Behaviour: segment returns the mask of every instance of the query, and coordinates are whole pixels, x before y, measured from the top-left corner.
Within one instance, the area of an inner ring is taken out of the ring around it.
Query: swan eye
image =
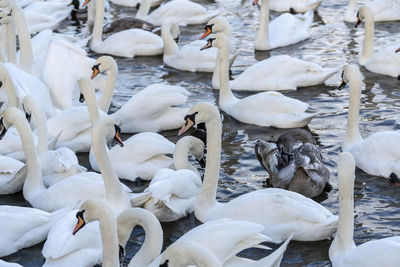
[[[77,219],[82,218],[83,218],[83,213],[84,215],[85,210],[81,210],[83,211],[78,211],[76,215],[76,217]]]
[[[98,64],[93,66],[92,68],[92,72],[91,79],[94,79],[100,72],[99,68],[100,64],[100,63]]]
[[[95,70],[99,71],[100,62],[99,64],[93,65],[91,69],[93,70],[91,71],[95,71]]]
[[[199,112],[195,112],[195,113],[188,115],[185,116],[184,119],[186,121],[185,125],[188,125],[188,122],[189,120],[195,124],[195,117],[198,113]]]

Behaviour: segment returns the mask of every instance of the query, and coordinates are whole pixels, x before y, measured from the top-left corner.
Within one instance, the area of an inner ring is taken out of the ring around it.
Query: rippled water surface
[[[249,65],[274,55],[286,54],[317,63],[326,67],[340,67],[349,62],[357,62],[362,45],[364,30],[362,25],[356,30],[353,25],[342,22],[347,0],[325,0],[314,15],[314,21],[311,31],[311,38],[301,43],[267,52],[254,53],[253,44],[260,17],[259,9],[252,6],[250,1],[228,0],[215,2],[204,0],[198,1],[208,9],[219,10],[231,22],[232,46],[241,51],[232,69],[234,76],[239,74]],[[218,191],[218,198],[224,201],[229,200],[243,193],[264,188],[264,182],[268,175],[259,164],[254,153],[254,144],[257,139],[274,140],[283,131],[275,128],[265,128],[241,124],[224,113],[221,175]],[[338,214],[336,163],[346,123],[348,99],[348,88],[339,92],[334,85],[339,83],[339,74],[329,81],[332,86],[319,86],[302,88],[294,92],[285,92],[286,95],[305,101],[321,113],[308,126],[318,143],[331,174],[332,192],[317,200],[335,214]],[[387,180],[371,176],[357,169],[355,188],[355,225],[354,240],[358,244],[371,240],[400,234],[400,213],[399,188],[395,187]],[[183,72],[163,66],[162,56],[127,59],[118,58],[119,74],[117,88],[111,112],[117,109],[135,93],[150,84],[160,82],[183,86],[192,92],[187,107],[202,101],[218,103],[218,92],[211,89],[211,74]],[[372,73],[361,67],[365,80],[365,89],[362,94],[360,128],[362,136],[381,131],[400,129],[400,93],[398,89],[400,83],[397,79]],[[328,252],[331,240],[316,242],[291,242],[283,258],[282,266],[330,266]],[[375,34],[375,44],[377,48],[392,44],[400,46],[400,22],[376,23]],[[164,248],[199,223],[192,215],[176,222],[163,224],[164,234]],[[41,255],[42,243],[6,257],[6,261],[16,261],[26,266],[40,266],[44,261]],[[205,25],[181,27],[181,45],[198,39]],[[137,9],[108,5],[106,21],[133,15]],[[139,248],[144,238],[142,229],[135,229],[128,247],[126,264]],[[59,31],[71,34],[83,35],[85,22],[66,21],[60,27]],[[20,194],[0,197],[0,204],[23,205],[28,206]],[[265,255],[262,250],[250,250],[245,253],[248,257],[259,258]],[[161,132],[166,137],[175,142],[177,131]],[[137,189],[135,183],[130,183],[131,188],[136,191],[143,190],[143,186]],[[80,159],[87,164],[87,155],[80,155]],[[240,98],[250,94],[244,93],[236,93]],[[98,55],[89,53],[93,58]],[[272,17],[278,15],[272,12]]]

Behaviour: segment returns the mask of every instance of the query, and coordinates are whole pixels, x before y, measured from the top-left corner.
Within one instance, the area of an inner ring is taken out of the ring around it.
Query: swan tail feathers
[[[236,51],[232,57],[230,57],[229,62],[229,68],[231,68],[240,51],[240,49]]]
[[[145,192],[136,194],[134,193],[129,194],[129,196],[132,207],[140,207],[144,205],[152,196],[152,193],[149,191]]]
[[[27,175],[27,169],[28,171],[27,164],[25,164],[15,175],[13,179],[7,182],[7,187],[12,188],[13,188],[13,192],[9,192],[11,195],[11,193],[15,193],[21,191]]]
[[[259,260],[258,262],[262,263],[261,264],[260,266],[264,266],[279,267],[281,263],[284,253],[286,250],[289,243],[293,237],[293,234],[291,234],[285,242],[276,250],[268,256],[264,258]]]
[[[56,149],[56,145],[62,133],[62,131],[61,131],[49,141],[48,146],[48,150],[54,150]]]

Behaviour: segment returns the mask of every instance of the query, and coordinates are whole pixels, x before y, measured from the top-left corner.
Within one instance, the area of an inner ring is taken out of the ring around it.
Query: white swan
[[[320,5],[322,1],[323,0],[271,0],[270,5],[270,10],[272,10],[278,12],[289,12],[292,8],[295,12],[299,13],[303,13],[309,11],[309,10],[316,11]]]
[[[0,257],[4,257],[24,248],[29,247],[44,241],[52,225],[66,214],[68,208],[63,209],[50,213],[38,209],[25,207],[2,205],[0,207]]]
[[[207,255],[212,255],[213,261],[225,266],[279,266],[281,259],[289,241],[288,240],[277,250],[269,256],[257,261],[241,258],[234,255],[245,249],[256,246],[261,242],[271,240],[266,236],[261,234],[263,227],[261,225],[244,221],[239,221],[228,219],[224,219],[208,222],[193,229],[188,232],[172,244],[163,254],[159,256],[161,249],[163,240],[161,227],[154,215],[144,209],[134,208],[128,209],[119,215],[116,224],[113,220],[111,209],[106,203],[94,200],[89,200],[82,204],[80,210],[77,214],[78,221],[74,229],[75,233],[81,229],[90,221],[99,220],[102,234],[103,252],[103,266],[114,266],[118,259],[117,230],[120,252],[124,249],[134,226],[139,225],[143,227],[146,234],[146,238],[141,248],[132,259],[128,266],[158,266],[167,260],[174,262],[182,260],[187,260],[193,256],[197,258],[208,250]],[[194,244],[202,250],[198,252],[194,251],[188,255],[184,254],[177,254],[176,251],[181,251],[186,244]]]
[[[48,211],[53,211],[67,206],[76,204],[78,201],[90,198],[104,198],[106,193],[105,190],[109,183],[115,183],[108,176],[104,175],[104,182],[91,178],[92,175],[83,173],[72,176],[57,183],[47,188],[43,185],[42,174],[39,162],[33,142],[32,133],[26,120],[21,112],[15,108],[11,107],[4,110],[3,117],[2,131],[6,131],[8,127],[14,125],[17,129],[21,137],[23,145],[28,168],[27,175],[23,188],[23,193],[24,197],[33,207]],[[115,134],[113,125],[114,121],[110,119],[102,123],[99,123],[98,128],[102,131],[97,134],[97,138],[103,138],[100,136]],[[96,146],[101,141],[96,141]]]
[[[264,225],[263,233],[272,238],[276,242],[280,242],[288,238],[291,233],[293,233],[293,239],[301,241],[314,241],[329,238],[334,232],[336,228],[338,218],[320,204],[297,193],[281,189],[273,188],[258,190],[242,195],[227,202],[222,203],[216,201],[217,183],[218,183],[220,167],[222,126],[219,113],[217,109],[214,105],[207,103],[199,103],[193,107],[185,118],[186,122],[185,126],[178,133],[182,134],[194,125],[205,122],[207,131],[207,157],[206,168],[202,187],[195,202],[195,214],[196,218],[203,222],[214,220],[221,218],[230,218],[240,220],[246,220]]]
[[[60,147],[54,150],[48,150],[48,136],[46,122],[46,117],[42,108],[36,97],[29,95],[24,97],[23,104],[24,109],[27,115],[32,116],[37,126],[38,137],[37,152],[40,159],[43,177],[43,181],[46,188],[67,177],[86,171],[86,168],[80,166],[77,157],[73,151],[66,147]]]
[[[309,11],[304,14],[293,15],[288,13],[284,13],[269,23],[269,4],[270,0],[263,0],[261,7],[261,13],[260,26],[257,33],[254,46],[255,50],[270,50],[279,47],[286,46],[300,42],[310,37],[309,31],[313,18],[313,12]],[[254,4],[258,4],[258,0],[254,0]]]
[[[188,25],[195,24],[201,24],[206,22],[213,17],[219,14],[221,12],[212,12],[208,11],[201,5],[197,3],[192,2],[188,0],[173,0],[161,5],[161,6],[149,14],[148,15],[151,5],[151,0],[142,0],[141,5],[136,15],[136,18],[142,19],[151,23],[156,26],[160,26],[167,20],[175,21],[180,24]]]
[[[366,6],[362,6],[359,10],[357,18],[357,22],[356,27],[364,20],[365,28],[365,35],[364,42],[361,54],[359,57],[359,64],[363,66],[370,71],[394,77],[398,77],[400,74],[400,54],[395,54],[396,46],[390,46],[382,48],[380,47],[378,52],[374,52],[374,16],[371,9]]]
[[[126,30],[113,34],[104,40],[102,38],[104,15],[104,0],[96,0],[96,5],[95,20],[93,30],[92,38],[90,45],[91,50],[97,53],[106,54],[110,54],[115,56],[124,57],[146,56],[159,55],[163,53],[163,43],[161,37],[151,32],[140,29],[132,29]],[[86,0],[84,4],[85,5],[92,0]]]
[[[362,267],[385,266],[390,267],[399,265],[398,252],[400,248],[400,236],[396,236],[382,239],[369,241],[357,246],[355,244],[353,240],[354,224],[354,191],[355,169],[355,162],[353,157],[349,152],[344,152],[339,155],[338,169],[339,191],[339,222],[336,235],[329,249],[329,256],[333,267],[343,267],[347,266]]]
[[[92,266],[101,262],[101,245],[98,228],[98,224],[89,224],[85,230],[74,236],[72,234],[73,225],[76,224],[75,213],[69,213],[66,217],[55,224],[50,231],[46,242],[43,247],[42,254],[46,259],[45,266],[49,266],[66,267],[78,262],[83,266]],[[114,215],[116,216],[131,206],[126,189],[119,181],[113,169],[106,150],[106,136],[113,126],[114,122],[110,117],[97,119],[92,131],[93,137],[93,148],[96,158],[99,163],[102,177],[104,181],[105,196],[101,198],[106,200],[111,205]],[[78,184],[77,187],[81,188]]]
[[[400,142],[400,131],[390,131],[375,133],[364,139],[361,136],[359,129],[359,119],[360,101],[362,85],[362,77],[360,71],[356,65],[349,64],[344,67],[342,87],[348,82],[350,83],[349,104],[347,126],[346,134],[342,146],[342,150],[348,152],[352,153],[356,161],[356,166],[369,174],[388,178],[394,174],[400,178],[400,152],[397,148],[397,146]]]
[[[229,86],[229,67],[228,63],[229,47],[229,42],[227,37],[221,33],[217,33],[214,38],[209,38],[207,45],[202,48],[203,49],[214,46],[218,48],[218,61],[220,73],[219,72],[220,80],[219,105],[221,109],[236,119],[242,122],[262,126],[272,126],[280,128],[284,128],[303,127],[309,123],[316,113],[305,113],[308,107],[308,104],[292,98],[287,97],[278,92],[273,91],[260,93],[249,96],[242,99],[236,98],[233,94]]]
[[[388,21],[393,21],[400,20],[400,1],[396,0],[375,0],[373,1],[369,1],[366,5],[371,8],[372,14],[373,12],[375,22]],[[345,13],[344,20],[346,22],[353,23],[357,21],[356,8],[357,0],[350,0]]]
[[[131,203],[133,207],[142,207],[150,211],[155,214],[158,220],[162,222],[166,222],[175,221],[186,216],[194,210],[194,202],[202,184],[200,176],[194,168],[188,161],[187,157],[190,150],[194,151],[197,150],[197,157],[201,158],[204,151],[204,143],[199,139],[192,136],[187,136],[182,138],[177,142],[173,157],[175,170],[167,168],[159,169],[155,174],[149,185],[142,193],[136,194],[131,194]]]
[[[0,155],[0,195],[12,194],[17,192],[21,190],[23,182],[23,179],[20,183],[17,175],[18,177],[19,172],[24,165],[25,164],[11,157],[4,156]],[[18,179],[18,182],[13,182]]]
[[[132,96],[121,108],[111,115],[116,121],[121,123],[121,132],[125,133],[144,132],[148,131],[155,132],[166,130],[177,129],[183,125],[181,118],[185,115],[188,109],[179,106],[185,104],[190,93],[184,87],[162,84],[153,84],[148,86]],[[107,77],[107,81],[116,79],[118,74],[118,69],[114,59],[108,56],[102,56],[97,59],[93,69],[92,78],[96,77],[99,73],[106,73]],[[103,92],[107,92],[107,101],[111,102],[115,86],[110,83],[105,86]],[[108,108],[106,110],[99,100],[99,108],[106,112]]]

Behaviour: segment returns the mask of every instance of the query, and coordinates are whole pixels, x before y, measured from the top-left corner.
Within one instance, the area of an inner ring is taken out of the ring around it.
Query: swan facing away
[[[128,266],[158,266],[168,260],[172,263],[192,262],[194,260],[200,263],[213,264],[208,266],[212,267],[221,266],[279,266],[290,239],[286,240],[274,253],[257,261],[247,259],[236,256],[242,250],[256,246],[268,248],[258,244],[271,239],[261,233],[263,226],[254,223],[229,219],[221,219],[205,223],[189,231],[176,241],[160,255],[163,241],[163,232],[160,224],[154,215],[148,211],[138,208],[130,208],[121,213],[115,221],[110,207],[106,202],[95,200],[87,200],[82,205],[76,216],[78,220],[72,233],[77,233],[86,226],[88,222],[99,220],[103,247],[103,266],[118,266],[119,256],[124,254],[124,249],[134,227],[138,224],[144,228],[146,235],[143,245],[132,259]],[[188,249],[187,245],[191,248],[197,248],[193,250]],[[175,266],[187,266],[185,265],[171,265]]]
[[[359,64],[365,66],[366,69],[373,72],[386,75],[393,77],[399,77],[400,73],[400,54],[395,54],[396,46],[379,47],[379,51],[374,52],[374,16],[371,9],[367,6],[361,6],[357,15],[357,19],[356,28],[363,20],[365,27],[365,34],[363,46],[362,51],[359,57]]]
[[[347,127],[345,137],[342,146],[342,150],[350,153],[354,156],[357,167],[369,174],[387,178],[400,177],[400,150],[396,148],[400,142],[400,131],[386,131],[373,134],[364,139],[361,136],[359,129],[359,119],[360,101],[362,85],[362,76],[357,66],[352,64],[344,66],[343,73],[343,80],[340,88],[349,82],[350,88]]]
[[[281,189],[273,188],[258,190],[244,194],[227,202],[222,203],[216,201],[216,196],[220,167],[222,126],[219,111],[214,105],[207,103],[199,103],[190,110],[185,118],[186,124],[178,133],[182,134],[193,126],[199,123],[205,123],[207,131],[207,159],[205,173],[202,186],[196,200],[194,214],[201,222],[205,222],[222,218],[228,218],[240,220],[246,220],[263,225],[266,228],[261,232],[270,237],[276,242],[281,242],[289,237],[293,233],[293,240],[309,241],[322,240],[330,237],[334,233],[337,223],[337,217],[321,205],[314,201],[297,193]]]
[[[388,21],[393,21],[400,20],[400,1],[396,0],[374,0],[368,2],[367,5],[373,13],[375,22]],[[357,21],[356,17],[356,8],[357,0],[350,0],[348,5],[346,11],[344,19],[345,22],[354,23]]]
[[[196,197],[202,184],[200,176],[188,160],[188,153],[192,152],[198,160],[202,159],[204,151],[204,143],[198,138],[191,136],[185,136],[178,141],[176,145],[173,158],[174,162],[175,170],[166,168],[160,169],[156,172],[149,185],[143,193],[135,194],[131,194],[131,203],[134,208],[140,206],[154,213],[158,220],[162,222],[174,221],[186,216],[194,210],[194,205]]]
[[[241,122],[263,126],[273,126],[279,128],[287,128],[302,127],[308,124],[317,113],[306,113],[308,104],[292,98],[287,97],[280,93],[274,91],[258,93],[241,99],[235,97],[230,88],[229,83],[229,64],[228,60],[229,52],[229,42],[228,37],[221,33],[217,33],[215,37],[209,38],[207,44],[201,49],[206,49],[210,47],[218,47],[218,56],[220,87],[219,96],[219,105],[222,110]]]
[[[299,193],[307,197],[315,197],[321,194],[329,184],[328,181],[330,176],[329,171],[322,162],[322,156],[316,145],[313,137],[306,131],[302,129],[294,129],[286,132],[281,135],[278,140],[278,145],[274,143],[258,140],[255,146],[255,152],[260,163],[269,174],[268,181],[272,187],[281,188]],[[300,132],[304,132],[308,134],[302,134],[305,138],[302,139],[298,138]],[[295,147],[298,141],[302,143],[299,147]]]
[[[392,237],[369,241],[357,246],[355,244],[353,240],[354,224],[354,191],[355,169],[355,162],[353,157],[349,152],[344,152],[339,155],[338,169],[339,191],[339,221],[336,235],[329,249],[329,257],[333,267],[344,267],[348,266],[361,267],[372,267],[379,266],[390,267],[399,265],[398,252],[400,248],[400,236],[396,236]]]
[[[284,13],[269,23],[269,8],[270,0],[263,0],[261,7],[261,13],[260,26],[257,33],[254,46],[255,50],[261,50],[261,51],[274,49],[274,48],[286,46],[300,42],[310,37],[309,30],[313,20],[313,11],[309,11],[304,14],[293,15],[289,13]],[[258,5],[258,0],[254,0],[254,5]]]

